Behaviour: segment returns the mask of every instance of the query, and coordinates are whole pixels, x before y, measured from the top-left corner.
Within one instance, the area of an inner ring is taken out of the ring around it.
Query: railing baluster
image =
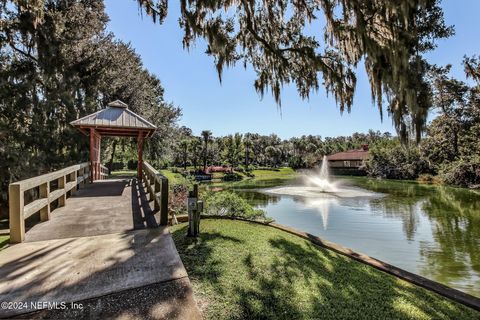
[[[161,191],[160,218],[160,225],[165,226],[168,224],[168,180],[164,176],[161,180]]]
[[[46,198],[48,202],[47,205],[40,210],[40,220],[43,221],[47,221],[50,219],[50,215],[51,211],[49,198],[50,190],[50,184],[51,183],[47,182],[39,186],[40,196],[40,198]]]
[[[64,175],[57,179],[58,183],[58,189],[63,189],[63,193],[58,199],[58,206],[60,207],[65,206],[66,200],[66,192],[65,188],[66,182],[66,176]]]

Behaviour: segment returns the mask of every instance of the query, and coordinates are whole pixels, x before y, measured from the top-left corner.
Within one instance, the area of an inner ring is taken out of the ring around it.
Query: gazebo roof
[[[101,110],[71,122],[70,124],[74,126],[87,135],[89,134],[89,128],[94,128],[98,134],[106,136],[138,136],[139,133],[143,133],[145,138],[151,136],[157,127],[145,119],[128,109],[128,107],[124,102],[117,100],[108,104],[107,108]]]

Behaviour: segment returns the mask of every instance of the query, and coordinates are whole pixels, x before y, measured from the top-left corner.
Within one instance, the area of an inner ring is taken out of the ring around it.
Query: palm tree
[[[180,141],[180,146],[182,157],[184,168],[185,171],[187,168],[188,146],[189,148],[190,141],[186,139],[184,139]]]
[[[201,133],[201,135],[203,139],[204,145],[204,150],[203,157],[204,169],[202,170],[206,171],[207,164],[208,150],[208,144],[212,137],[212,132],[209,130],[203,130]]]

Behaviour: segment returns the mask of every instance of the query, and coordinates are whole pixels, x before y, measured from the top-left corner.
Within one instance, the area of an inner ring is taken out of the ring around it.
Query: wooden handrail
[[[107,177],[108,177],[109,173],[109,169],[104,165],[100,164],[100,179],[103,180]]]
[[[51,209],[50,204],[54,201],[58,199],[58,207],[65,206],[67,191],[73,193],[79,184],[87,182],[91,172],[89,162],[75,165],[56,171],[39,176],[9,184],[9,209],[10,243],[19,243],[24,241],[25,235],[25,220],[33,214],[40,211],[40,217],[41,221],[46,221],[50,219]],[[25,204],[25,192],[37,187],[39,187],[39,198],[26,205]],[[58,187],[56,190],[50,191],[50,182],[57,181]]]
[[[161,174],[148,163],[143,161],[142,166],[143,167],[142,174],[142,179],[144,182],[147,190],[150,195],[150,200],[154,200],[154,211],[160,211],[160,225],[168,225],[168,179]]]

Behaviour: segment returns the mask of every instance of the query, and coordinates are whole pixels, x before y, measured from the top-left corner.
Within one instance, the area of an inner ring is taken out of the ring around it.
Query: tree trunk
[[[113,162],[116,150],[116,148],[118,141],[116,140],[113,141],[112,151],[108,167],[109,171],[109,174],[111,174],[113,170]]]

